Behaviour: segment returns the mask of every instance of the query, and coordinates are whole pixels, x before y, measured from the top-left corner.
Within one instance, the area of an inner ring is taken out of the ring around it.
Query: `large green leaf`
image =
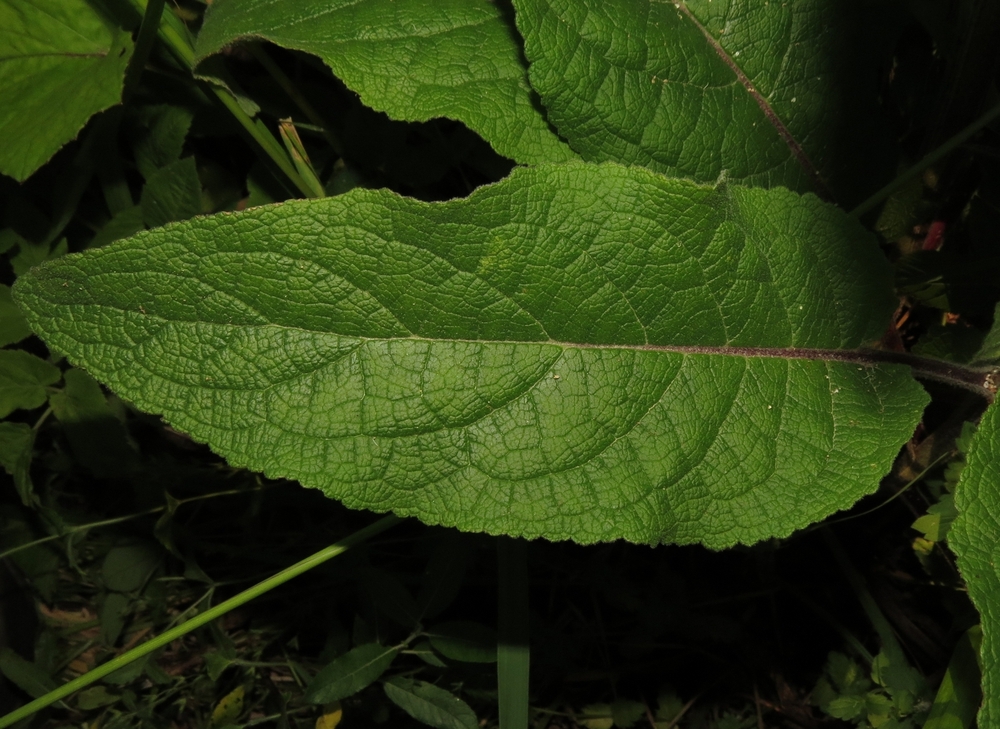
[[[874,47],[892,48],[875,30],[874,10],[852,0],[815,0],[795,2],[756,0],[687,0],[678,3],[652,0],[515,0],[518,27],[524,36],[532,86],[539,92],[553,124],[584,159],[639,164],[664,173],[712,183],[721,176],[743,183],[831,193],[845,204],[860,201],[892,172],[892,141],[877,109],[877,68],[872,68],[869,35],[879,41]]]
[[[529,88],[518,37],[498,5],[488,0],[363,0],[302,0],[292,3],[269,0],[219,0],[211,6],[198,39],[199,60],[238,40],[263,38],[281,46],[318,55],[349,88],[358,93],[364,103],[399,120],[418,122],[444,116],[461,121],[488,141],[501,154],[525,164],[565,161],[575,156],[550,128]]]
[[[118,103],[120,99],[124,73],[132,51],[132,42],[127,33],[108,25],[86,0],[0,0],[0,140],[0,171],[22,182],[65,144],[73,139],[91,116]]]
[[[983,675],[983,704],[979,714],[978,727],[994,727],[1000,716],[1000,639],[997,634],[1000,617],[1000,543],[997,537],[1000,533],[1000,410],[994,405],[986,412],[970,446],[956,495],[956,504],[959,514],[949,533],[948,542],[958,557],[958,564],[968,587],[969,594],[981,615],[982,627],[981,663]]]
[[[518,169],[506,180],[455,202],[423,203],[382,190],[356,190],[333,199],[290,203],[186,221],[38,267],[14,285],[14,296],[41,337],[143,409],[155,411],[236,463],[315,487],[353,507],[387,511],[472,530],[556,539],[703,542],[716,548],[788,533],[849,505],[875,488],[918,419],[926,398],[905,367],[867,364],[856,349],[880,337],[894,308],[889,269],[870,234],[834,207],[787,191],[704,186],[618,165],[569,164]]]

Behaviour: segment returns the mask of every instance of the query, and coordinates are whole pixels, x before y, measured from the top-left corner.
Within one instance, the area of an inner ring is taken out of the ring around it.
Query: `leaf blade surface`
[[[998,600],[1000,596],[1000,572],[997,568],[997,535],[1000,531],[1000,426],[1000,412],[994,404],[987,410],[972,440],[956,493],[956,503],[959,513],[949,533],[948,541],[958,558],[958,566],[967,585],[970,597],[980,613],[982,625],[982,643],[980,647],[980,663],[982,670],[983,701],[978,716],[978,726],[993,726],[1000,711],[1000,644],[996,634]]]
[[[880,337],[894,307],[888,265],[861,226],[831,206],[787,191],[710,187],[621,166],[572,164],[523,169],[463,200],[429,204],[362,189],[331,200],[293,203],[183,222],[35,269],[14,288],[31,324],[48,342],[143,409],[157,411],[237,464],[298,480],[354,507],[387,510],[461,528],[555,539],[703,542],[715,548],[789,533],[872,492],[915,425],[926,398],[904,367],[859,365],[849,352]]]
[[[518,39],[499,8],[486,0],[421,0],[403,3],[381,0],[360,3],[349,0],[311,0],[292,5],[265,0],[221,0],[212,5],[198,39],[199,60],[242,38],[265,38],[283,47],[315,54],[367,105],[402,121],[425,121],[442,116],[459,120],[481,135],[501,154],[523,164],[566,161],[576,157],[549,127],[528,84]]]
[[[85,0],[2,0],[0,7],[0,136],[13,142],[0,146],[0,172],[24,181],[65,144],[73,139],[91,116],[118,103],[120,99],[124,73],[132,51],[132,42],[126,33],[109,26]]]
[[[877,90],[870,80],[877,75],[871,35],[878,22],[850,2],[781,3],[758,0],[687,0],[667,3],[654,0],[515,0],[518,27],[524,37],[530,79],[557,130],[585,160],[640,164],[658,172],[712,182],[722,177],[744,184],[812,191],[848,204],[859,202],[892,174],[893,142],[877,106]]]

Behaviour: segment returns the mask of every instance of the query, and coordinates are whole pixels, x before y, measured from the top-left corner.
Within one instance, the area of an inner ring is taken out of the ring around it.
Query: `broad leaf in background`
[[[949,545],[957,555],[959,568],[968,587],[970,597],[980,613],[983,629],[981,652],[983,701],[978,723],[980,727],[994,727],[1000,719],[1000,638],[996,635],[1000,621],[1000,541],[996,538],[1000,531],[1000,409],[995,405],[987,410],[971,443],[956,494],[956,504],[959,514],[948,535]]]
[[[639,542],[702,542],[715,548],[787,534],[848,505],[875,489],[920,417],[926,397],[904,366],[864,366],[856,349],[879,338],[895,306],[888,267],[874,241],[854,219],[817,199],[780,190],[704,186],[618,165],[569,164],[517,169],[508,179],[453,202],[431,204],[371,190],[186,221],[40,266],[19,280],[13,291],[33,327],[48,343],[141,408],[157,412],[237,465],[301,481],[352,507],[394,512],[468,530],[585,542],[623,538]]]
[[[201,187],[194,157],[187,157],[154,171],[148,179],[141,196],[141,205],[144,222],[151,227],[157,227],[173,221],[187,219],[202,212]]]
[[[0,422],[0,465],[13,479],[17,491],[24,505],[28,506],[37,501],[30,475],[30,469],[35,436],[35,430],[25,423]]]
[[[31,409],[41,406],[46,400],[48,395],[46,387],[59,381],[61,373],[57,367],[25,351],[0,349],[0,417],[5,417],[16,409]]]
[[[848,206],[863,199],[892,175],[894,143],[877,108],[876,70],[865,35],[883,26],[864,14],[876,12],[850,0],[819,0],[815,2],[765,2],[761,0],[654,2],[647,0],[515,0],[517,25],[524,37],[531,85],[540,94],[550,121],[583,159],[642,165],[663,173],[714,183],[722,174],[729,180],[768,187],[780,185],[801,191],[811,190]],[[881,36],[871,45],[880,49],[893,47]]]
[[[121,98],[123,76],[132,51],[132,42],[128,34],[105,21],[86,0],[0,0],[0,140],[0,172],[21,181],[26,179],[66,143],[73,139],[91,116],[118,103]]]
[[[0,346],[4,346],[21,341],[30,335],[31,331],[21,312],[17,308],[12,299],[9,287],[0,283]]]
[[[528,85],[517,34],[499,6],[487,0],[410,0],[402,4],[391,0],[306,0],[294,3],[281,3],[270,0],[219,0],[210,6],[196,48],[200,60],[241,39],[266,39],[280,46],[318,55],[349,88],[359,94],[365,104],[400,121],[425,121],[442,116],[460,121],[482,136],[497,152],[524,164],[566,161],[576,156],[549,127]]]
[[[64,389],[49,396],[49,403],[57,419],[63,424],[66,437],[78,462],[97,476],[106,477],[123,476],[136,466],[135,452],[129,446],[124,426],[114,415],[98,383],[85,372],[74,368],[64,372]]]

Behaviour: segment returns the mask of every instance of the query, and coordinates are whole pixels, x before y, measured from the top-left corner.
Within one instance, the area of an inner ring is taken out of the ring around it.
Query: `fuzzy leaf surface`
[[[949,533],[948,541],[958,558],[958,565],[967,585],[970,597],[980,613],[982,625],[981,655],[983,700],[978,719],[978,727],[994,727],[1000,716],[1000,639],[997,635],[1000,616],[1000,545],[996,537],[1000,532],[1000,410],[994,405],[987,410],[971,443],[956,493],[956,503],[959,513]]]
[[[118,103],[120,99],[124,73],[132,51],[132,42],[127,33],[108,25],[86,0],[0,0],[0,138],[7,140],[0,147],[0,172],[23,182],[65,144],[73,139],[91,116]]]
[[[895,306],[889,270],[874,241],[851,217],[815,198],[786,191],[706,186],[616,164],[525,167],[462,200],[430,204],[375,190],[358,190],[332,199],[294,202],[186,221],[39,266],[13,288],[30,324],[49,344],[143,409],[157,412],[234,463],[318,488],[351,507],[387,511],[470,530],[585,542],[623,538],[639,542],[702,542],[716,548],[790,533],[872,492],[915,426],[927,398],[903,366],[858,364],[855,349],[880,337]]]
[[[524,164],[566,161],[576,156],[549,127],[528,84],[517,34],[499,6],[487,0],[409,0],[405,3],[388,0],[303,0],[293,3],[270,0],[220,0],[211,6],[198,39],[198,58],[204,58],[241,39],[266,39],[280,46],[317,55],[367,105],[401,121],[425,121],[442,116],[460,121],[481,135],[497,152]]]
[[[874,29],[882,25],[869,15],[877,10],[849,0],[818,0],[814,2],[769,2],[765,0],[514,0],[518,27],[524,37],[530,80],[558,131],[584,159],[642,165],[660,172],[712,183],[724,174],[731,181],[770,187],[778,185],[825,194],[848,205],[861,200],[891,174],[893,142],[877,106],[877,68],[872,49],[886,46]]]

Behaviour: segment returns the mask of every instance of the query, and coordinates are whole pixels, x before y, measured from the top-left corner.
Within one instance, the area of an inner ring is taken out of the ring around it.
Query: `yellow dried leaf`
[[[338,700],[328,706],[324,714],[316,720],[315,729],[335,729],[339,724],[343,715],[342,706]]]
[[[243,687],[239,686],[221,699],[213,711],[211,717],[211,727],[221,727],[230,724],[235,723],[242,711],[243,707],[245,691]]]

